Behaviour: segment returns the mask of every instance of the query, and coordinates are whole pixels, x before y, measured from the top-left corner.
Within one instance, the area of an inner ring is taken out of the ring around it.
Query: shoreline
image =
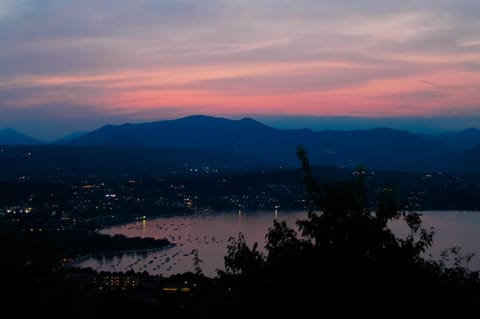
[[[123,250],[119,250],[108,252],[99,252],[91,254],[83,255],[76,257],[66,265],[62,267],[66,269],[69,268],[78,268],[82,269],[82,267],[78,267],[73,264],[81,262],[84,260],[100,256],[104,257],[108,256],[115,257],[119,255],[132,255],[144,253],[155,252],[164,250],[179,246],[179,244],[171,243],[163,247],[151,248],[135,249]]]

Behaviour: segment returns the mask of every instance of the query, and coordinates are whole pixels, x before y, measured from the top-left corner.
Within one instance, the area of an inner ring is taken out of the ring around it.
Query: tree
[[[194,270],[195,274],[199,276],[203,275],[203,272],[200,265],[204,262],[199,258],[198,251],[198,249],[194,249],[193,252],[193,256]]]
[[[285,311],[307,313],[319,310],[328,316],[341,314],[356,315],[362,314],[377,317],[417,317],[427,314],[456,314],[472,307],[474,303],[468,303],[472,295],[480,296],[480,285],[478,273],[462,268],[450,269],[441,264],[424,259],[423,254],[433,242],[433,230],[422,228],[421,215],[416,212],[399,211],[391,188],[385,187],[383,197],[375,206],[368,205],[365,168],[361,167],[355,171],[356,181],[316,183],[305,149],[298,147],[297,152],[304,174],[304,181],[309,207],[307,218],[297,222],[298,233],[283,222],[274,222],[266,237],[266,253],[265,257],[257,251],[257,243],[250,250],[241,234],[237,240],[231,238],[225,260],[226,272],[221,275],[239,279],[236,283],[236,289],[247,295],[253,282],[256,289],[261,289],[280,307],[290,304],[293,308]],[[389,221],[400,220],[405,222],[410,231],[406,238],[399,238],[389,229]],[[458,294],[454,296],[447,293],[453,287]],[[453,304],[448,304],[446,300],[455,300]],[[236,297],[242,299],[242,293]]]
[[[228,241],[229,243],[227,247],[227,255],[224,257],[226,273],[236,275],[250,276],[259,272],[264,262],[264,257],[258,250],[258,244],[254,243],[252,249],[249,248],[243,234],[239,233],[238,240],[231,236]]]

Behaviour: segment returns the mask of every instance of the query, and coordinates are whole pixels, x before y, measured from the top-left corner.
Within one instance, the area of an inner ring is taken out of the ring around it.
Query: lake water
[[[214,278],[217,269],[223,269],[223,258],[226,252],[229,237],[237,237],[240,232],[244,234],[248,244],[259,243],[259,247],[263,249],[266,234],[274,219],[285,220],[291,226],[295,226],[295,221],[306,217],[306,212],[269,212],[223,213],[212,213],[161,218],[108,228],[99,232],[110,235],[121,234],[130,237],[138,237],[166,238],[177,245],[166,249],[138,254],[125,254],[121,256],[99,256],[86,259],[76,262],[73,266],[82,267],[90,267],[98,271],[124,271],[133,270],[139,272],[146,271],[152,275],[159,274],[165,276],[190,271],[194,268],[192,250],[197,249],[199,257],[202,261],[201,267],[205,275]],[[425,227],[435,227],[434,246],[427,252],[437,259],[442,250],[456,246],[462,246],[462,253],[471,252],[477,255],[468,266],[472,269],[480,269],[480,212],[434,211],[422,212]],[[391,225],[392,229],[400,236],[404,236],[406,228],[396,223]]]

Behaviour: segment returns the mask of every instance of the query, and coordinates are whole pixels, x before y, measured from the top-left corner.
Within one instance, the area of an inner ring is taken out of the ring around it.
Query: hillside
[[[341,131],[322,131],[318,132],[306,129],[294,130],[275,129],[249,118],[234,120],[204,116],[192,116],[180,119],[137,124],[108,125],[70,141],[69,145],[99,145],[115,147],[145,147],[186,149],[193,148],[205,150],[219,150],[246,156],[250,156],[292,167],[298,166],[295,150],[299,144],[306,149],[313,164],[322,165],[332,165],[349,168],[363,165],[377,169],[395,169],[415,171],[435,167],[435,160],[444,157],[449,151],[447,147],[436,141],[403,131],[381,128],[369,130]]]
[[[12,129],[4,129],[0,130],[0,145],[34,145],[43,144],[43,142],[34,138],[31,137],[18,132]]]
[[[19,176],[86,176],[90,175],[105,176],[160,176],[174,174],[207,174],[219,171],[247,171],[251,169],[270,167],[275,163],[269,163],[250,157],[219,151],[191,149],[130,148],[126,147],[71,146],[45,145],[37,146],[3,146],[0,155],[0,175],[4,177]]]

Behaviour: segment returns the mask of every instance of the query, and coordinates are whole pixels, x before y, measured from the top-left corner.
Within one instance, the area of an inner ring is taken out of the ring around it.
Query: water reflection
[[[193,257],[194,250],[198,250],[199,257],[203,262],[201,266],[205,275],[212,277],[216,275],[216,269],[223,269],[223,258],[226,252],[228,237],[237,237],[240,232],[244,234],[247,241],[250,245],[257,241],[262,249],[265,242],[265,236],[274,219],[281,220],[285,219],[289,225],[294,226],[296,220],[306,218],[306,212],[280,212],[276,208],[274,212],[246,212],[242,211],[227,213],[169,217],[118,226],[102,230],[101,233],[111,235],[122,234],[130,237],[141,236],[139,237],[166,238],[176,244],[174,247],[154,252],[145,252],[141,255],[137,254],[126,254],[122,256],[99,256],[78,262],[75,266],[88,267],[101,271],[124,271],[133,270],[139,272],[147,271],[151,274],[161,274],[165,276],[194,270]],[[463,252],[478,253],[478,257],[474,258],[471,265],[471,269],[480,269],[480,213],[469,212],[465,213],[453,211],[423,212],[424,227],[435,227],[434,245],[429,252],[434,258],[438,258],[442,250],[455,246],[463,246]],[[390,225],[398,236],[406,236],[408,228],[397,222]]]
[[[442,251],[449,248],[456,247],[462,247],[461,254],[472,253],[476,255],[468,266],[472,269],[480,270],[480,212],[442,211],[435,211],[431,212],[422,212],[423,228],[433,227],[435,234],[433,238],[433,245],[426,254],[427,258],[431,258],[438,260]],[[391,229],[400,237],[405,237],[408,231],[407,227],[403,224],[397,222],[390,225]]]

